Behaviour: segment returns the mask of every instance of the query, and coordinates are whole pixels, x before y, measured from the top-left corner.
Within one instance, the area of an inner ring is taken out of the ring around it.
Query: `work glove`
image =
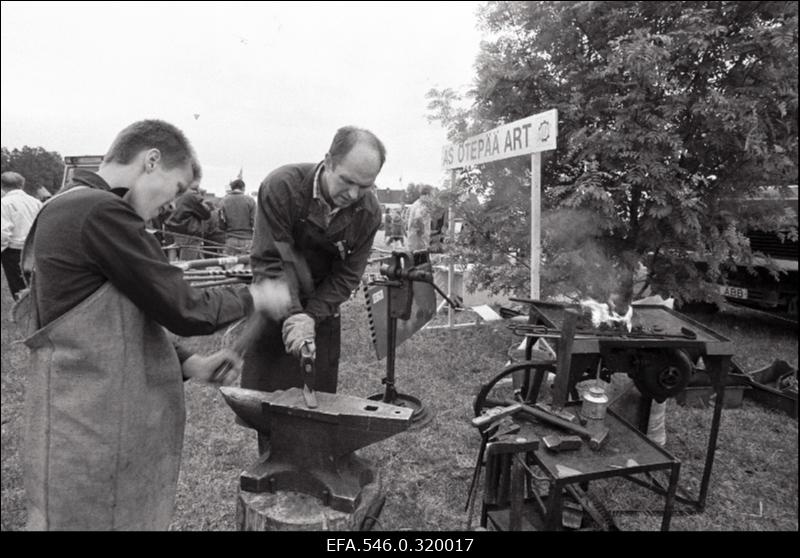
[[[308,313],[299,313],[290,316],[284,321],[282,329],[283,340],[286,352],[295,356],[300,357],[304,345],[307,345],[306,353],[311,352],[312,359],[315,355],[315,321]]]
[[[254,311],[264,313],[271,318],[277,321],[288,313],[291,303],[291,296],[287,283],[281,279],[264,279],[256,283],[252,283],[249,288],[253,301]],[[312,337],[313,335],[313,324],[312,326]]]

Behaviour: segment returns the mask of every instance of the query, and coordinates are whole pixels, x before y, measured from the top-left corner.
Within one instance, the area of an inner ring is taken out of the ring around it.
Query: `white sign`
[[[461,168],[467,166],[481,164],[517,156],[555,149],[557,134],[557,109],[552,109],[496,128],[487,132],[474,136],[459,144],[448,144],[442,150],[442,168],[447,169]]]

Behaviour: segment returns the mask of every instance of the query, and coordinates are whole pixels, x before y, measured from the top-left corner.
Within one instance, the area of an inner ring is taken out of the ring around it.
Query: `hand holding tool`
[[[249,347],[253,344],[260,334],[266,322],[267,318],[261,311],[254,311],[245,323],[243,331],[232,345],[231,349],[242,358]],[[217,382],[232,368],[233,363],[227,359],[212,375],[210,381]]]
[[[282,327],[282,337],[287,354],[292,354],[299,357],[303,348],[309,340],[313,343],[315,336],[315,321],[313,317],[306,313],[298,313],[290,316],[285,319]]]

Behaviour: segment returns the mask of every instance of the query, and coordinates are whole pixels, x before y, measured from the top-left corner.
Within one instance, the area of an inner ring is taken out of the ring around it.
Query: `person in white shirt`
[[[409,251],[428,250],[430,246],[431,228],[431,208],[433,187],[429,185],[422,185],[420,189],[420,196],[411,206],[408,213],[407,238],[407,248]]]
[[[42,202],[24,191],[25,178],[16,172],[4,172],[0,177],[0,182],[2,186],[2,199],[0,200],[2,212],[2,266],[13,298],[17,300],[19,292],[26,288],[20,265],[21,252],[28,233],[35,218],[42,206]]]

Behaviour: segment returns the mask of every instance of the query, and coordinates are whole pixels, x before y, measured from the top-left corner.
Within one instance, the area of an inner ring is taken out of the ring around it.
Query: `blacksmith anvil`
[[[359,505],[362,488],[374,480],[374,474],[366,461],[355,455],[356,450],[406,430],[410,424],[412,409],[347,395],[317,392],[318,408],[307,408],[301,388],[293,388],[283,391],[267,392],[224,386],[220,390],[228,404],[245,424],[270,437],[270,451],[241,475],[241,489],[250,492],[296,491],[317,497],[326,505],[336,510],[348,513],[354,512]]]

